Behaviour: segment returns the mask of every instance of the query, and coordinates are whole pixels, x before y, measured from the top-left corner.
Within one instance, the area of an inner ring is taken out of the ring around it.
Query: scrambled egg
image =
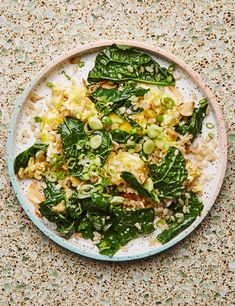
[[[120,175],[122,171],[126,171],[130,172],[135,175],[138,180],[142,183],[147,179],[147,169],[144,162],[141,159],[138,154],[132,154],[128,152],[124,152],[120,151],[117,154],[113,153],[111,153],[105,165],[105,169],[110,176],[110,182],[113,184],[118,185],[125,182],[120,176]]]
[[[64,87],[56,85],[58,86],[53,86],[52,91],[52,102],[56,108],[61,111],[65,111],[66,115],[74,117],[79,119],[82,121],[87,121],[89,117],[98,116],[98,112],[95,107],[95,105],[87,96],[87,90],[85,86],[79,85],[72,85]]]
[[[52,88],[52,95],[49,107],[47,112],[42,116],[41,129],[42,136],[41,140],[48,142],[56,142],[55,135],[52,134],[64,120],[65,116],[70,116],[79,119],[84,122],[88,120],[88,118],[93,116],[98,117],[98,112],[95,107],[94,103],[87,97],[87,90],[85,86],[79,85],[73,85],[75,84],[69,86],[55,85]]]

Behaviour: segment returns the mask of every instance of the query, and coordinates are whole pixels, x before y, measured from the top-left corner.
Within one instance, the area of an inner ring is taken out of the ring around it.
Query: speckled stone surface
[[[232,97],[233,74],[232,41],[234,5],[232,0],[176,1],[131,0],[83,1],[23,1],[2,0],[0,6],[1,42],[0,123],[0,293],[0,305],[147,305],[235,305],[235,183],[234,179],[235,137],[235,107]],[[217,97],[223,112],[229,136],[229,155],[227,172],[223,187],[215,204],[207,218],[195,232],[183,241],[163,254],[142,261],[118,264],[99,262],[84,258],[69,252],[56,245],[41,233],[28,218],[16,199],[8,177],[5,154],[7,128],[16,99],[37,72],[54,58],[81,44],[107,38],[112,39],[137,39],[165,48],[183,59],[199,72]]]

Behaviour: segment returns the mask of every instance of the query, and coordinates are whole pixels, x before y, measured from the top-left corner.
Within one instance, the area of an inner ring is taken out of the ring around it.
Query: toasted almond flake
[[[124,246],[124,248],[123,246],[121,250],[124,252],[128,252],[129,250],[130,249],[126,246]]]
[[[42,216],[40,211],[37,209],[35,209],[35,215],[40,218],[42,217],[40,216]]]
[[[66,171],[68,171],[68,166],[64,164],[63,166],[62,164],[62,169]]]
[[[76,64],[80,63],[81,59],[81,57],[79,56],[72,58],[69,60],[70,64]]]
[[[178,71],[176,71],[176,73],[175,71],[173,75],[175,80],[177,80],[181,79],[182,76],[180,72]]]
[[[75,237],[73,238],[80,239],[82,238],[82,234],[80,232],[76,232],[76,234],[75,232],[73,236]]]
[[[83,77],[82,80],[82,84],[85,88],[87,85],[87,83],[85,79]]]
[[[63,213],[65,210],[65,203],[63,199],[61,202],[52,208],[53,211],[59,213]]]
[[[34,94],[33,92],[30,98],[31,101],[33,102],[37,102],[37,101],[42,99],[45,97],[43,96],[38,95],[35,91]]]
[[[193,114],[195,103],[194,101],[186,103],[185,103],[177,107],[178,110],[181,115],[186,116],[191,116]]]
[[[27,196],[29,199],[30,200],[35,204],[39,204],[45,200],[45,196],[39,191],[38,185],[34,182],[29,186],[27,193]]]
[[[178,89],[174,86],[169,86],[170,91],[173,93],[176,98],[175,103],[177,104],[175,105],[179,105],[183,103],[184,103],[184,99],[182,95]]]
[[[30,135],[26,129],[22,132],[22,137],[26,138],[30,138]]]
[[[110,89],[115,88],[118,86],[115,84],[110,84],[109,82],[105,82],[103,83],[99,86],[105,89]]]

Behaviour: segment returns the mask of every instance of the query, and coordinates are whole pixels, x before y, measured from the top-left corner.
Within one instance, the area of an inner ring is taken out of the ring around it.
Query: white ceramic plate
[[[225,128],[221,112],[217,103],[208,88],[201,80],[198,74],[191,69],[182,61],[165,51],[155,47],[150,47],[142,43],[131,41],[103,41],[90,45],[86,45],[78,49],[74,50],[65,56],[53,62],[40,73],[34,79],[19,99],[12,120],[9,132],[8,145],[7,150],[9,171],[11,179],[17,198],[30,218],[39,229],[55,242],[68,249],[81,255],[102,260],[119,261],[132,260],[146,257],[163,251],[180,241],[196,228],[199,223],[203,220],[212,206],[218,194],[221,187],[225,172],[227,156],[227,148]],[[163,66],[167,66],[171,63],[175,63],[182,77],[176,82],[177,86],[182,93],[186,102],[196,98],[197,101],[204,97],[208,99],[211,107],[211,111],[204,121],[203,126],[202,134],[197,141],[208,133],[208,129],[206,129],[206,122],[212,122],[215,126],[213,132],[218,143],[217,152],[218,159],[207,168],[203,170],[205,174],[210,174],[213,178],[205,184],[203,188],[203,194],[201,198],[204,204],[204,209],[201,216],[197,218],[195,222],[169,242],[163,245],[151,245],[150,240],[157,235],[156,231],[150,235],[139,238],[129,242],[125,251],[119,250],[112,258],[98,254],[98,249],[90,240],[70,238],[68,241],[58,235],[53,224],[44,219],[36,216],[33,204],[27,199],[26,195],[27,185],[31,182],[28,180],[18,180],[14,173],[13,166],[14,159],[17,155],[35,142],[33,134],[31,131],[29,120],[38,114],[28,114],[29,98],[34,89],[41,95],[46,97],[35,104],[42,109],[46,109],[45,102],[50,99],[51,91],[45,84],[49,81],[55,83],[70,83],[61,72],[64,71],[75,79],[78,84],[81,83],[82,78],[86,79],[89,71],[93,67],[95,58],[98,52],[106,46],[113,43],[128,45],[137,47],[147,52],[151,55]],[[84,68],[79,68],[75,74],[73,70],[73,66],[68,60],[79,55],[85,63]],[[26,128],[29,132],[31,136],[27,144],[22,144],[22,133]]]

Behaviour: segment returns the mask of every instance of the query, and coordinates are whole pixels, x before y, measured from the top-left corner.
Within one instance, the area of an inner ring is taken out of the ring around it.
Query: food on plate
[[[112,45],[106,48],[97,55],[94,66],[90,71],[86,80],[80,86],[64,72],[65,77],[70,81],[69,85],[46,83],[52,92],[50,98],[46,103],[48,109],[35,117],[35,123],[40,131],[35,132],[36,142],[16,157],[13,168],[20,179],[34,179],[28,190],[28,198],[35,205],[38,215],[56,224],[57,232],[66,239],[78,233],[84,238],[92,240],[101,254],[112,256],[130,241],[140,236],[156,232],[156,241],[166,243],[194,222],[204,209],[200,196],[202,185],[201,178],[204,158],[211,163],[216,157],[209,154],[208,142],[213,138],[204,139],[198,138],[199,142],[195,142],[202,129],[203,120],[207,113],[208,105],[206,98],[196,101],[186,101],[181,92],[177,89],[174,74],[174,66],[163,67],[145,52],[129,46]],[[34,104],[44,98],[35,92],[31,98]]]

